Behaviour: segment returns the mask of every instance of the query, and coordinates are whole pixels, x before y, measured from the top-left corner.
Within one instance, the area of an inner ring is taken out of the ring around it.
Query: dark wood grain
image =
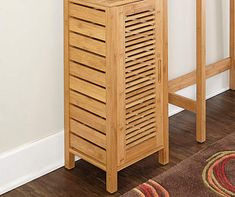
[[[204,144],[200,144],[195,141],[195,116],[192,112],[184,111],[170,118],[170,164],[166,166],[161,166],[157,161],[157,153],[119,172],[119,191],[112,196],[119,196],[141,183],[165,171],[188,157],[189,157],[211,144],[235,131],[235,91],[228,91],[207,101],[207,140]],[[1,196],[4,197],[81,197],[98,197],[110,196],[105,190],[105,173],[101,170],[82,160],[79,160],[76,164],[76,168],[70,171],[61,168],[53,172],[24,185]]]

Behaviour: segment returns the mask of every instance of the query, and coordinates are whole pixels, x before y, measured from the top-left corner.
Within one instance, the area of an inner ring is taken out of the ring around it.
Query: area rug
[[[160,175],[142,184],[123,195],[123,197],[193,197],[214,197],[218,196],[231,197],[235,197],[235,133],[233,133],[228,136],[216,142],[212,145],[181,162],[179,164]]]

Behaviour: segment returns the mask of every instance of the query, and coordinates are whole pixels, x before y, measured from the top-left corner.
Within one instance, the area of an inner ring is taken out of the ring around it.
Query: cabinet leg
[[[75,167],[75,155],[69,152],[70,151],[65,151],[65,168],[67,169],[71,169]]]
[[[107,171],[106,174],[106,190],[110,193],[115,193],[117,191],[118,187],[118,172],[114,171],[111,172]]]
[[[165,165],[169,163],[169,147],[167,147],[159,151],[159,163],[163,165]]]

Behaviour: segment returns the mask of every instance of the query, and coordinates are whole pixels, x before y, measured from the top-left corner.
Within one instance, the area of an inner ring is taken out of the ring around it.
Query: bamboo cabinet
[[[166,61],[167,57],[166,31],[164,24],[164,0],[158,0],[114,0],[65,0],[65,161],[65,168],[70,169],[75,166],[74,157],[75,155],[106,171],[107,191],[112,192],[117,191],[117,172],[159,150],[159,162],[165,165],[168,161],[168,138],[167,119],[167,65]]]

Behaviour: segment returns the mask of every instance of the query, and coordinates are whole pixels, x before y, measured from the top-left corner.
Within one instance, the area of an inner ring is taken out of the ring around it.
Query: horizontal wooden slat
[[[126,27],[125,31],[128,32],[130,32],[136,29],[142,28],[148,26],[153,26],[155,23],[156,22],[152,20],[152,21],[145,22],[143,23],[137,24],[127,27]]]
[[[83,159],[88,162],[105,171],[106,171],[106,165],[90,156],[82,152],[77,150],[74,148],[70,148],[69,151],[71,153],[78,156],[82,159]]]
[[[130,138],[126,140],[127,148],[134,146],[142,142],[142,141],[146,141],[145,140],[150,138],[156,135],[156,128],[153,127],[153,128],[148,129],[134,136],[133,136]]]
[[[137,14],[136,14],[126,17],[126,21],[135,20],[139,18],[147,17],[147,16],[155,14],[155,11],[148,11],[144,12],[141,13]]]
[[[145,51],[139,54],[131,56],[131,57],[126,58],[126,62],[130,61],[134,61],[139,58],[141,58],[147,56],[148,56],[155,53],[155,52],[154,48],[153,50]]]
[[[126,48],[128,49],[132,46],[130,45],[135,45],[143,43],[148,41],[151,40],[155,39],[155,35],[153,34],[154,35],[142,36],[141,37],[125,43]]]
[[[128,83],[132,81],[137,80],[137,79],[147,77],[145,76],[155,75],[155,69],[150,69],[148,70],[147,70],[138,74],[139,75],[136,75],[126,78],[126,83]]]
[[[134,96],[127,99],[126,100],[127,105],[128,104],[136,101],[142,98],[144,98],[150,95],[155,94],[156,90],[155,92],[155,88],[153,89],[147,90],[144,92],[142,92]]]
[[[132,127],[136,127],[134,126],[137,125],[150,119],[157,116],[155,115],[157,114],[153,113],[151,114],[150,114],[144,117],[140,117],[140,118],[126,125],[126,128],[127,130]]]
[[[152,109],[156,107],[156,104],[154,103],[152,104],[150,104],[139,109],[131,113],[126,115],[126,119],[129,121],[130,121],[134,120],[130,118],[134,118],[139,115],[143,115],[141,114],[150,109]]]
[[[145,126],[156,122],[156,120],[154,116],[153,118],[145,120],[144,122],[138,124],[133,127],[128,128],[126,131],[126,133],[127,135],[131,133],[139,130],[143,127],[145,127]]]
[[[132,98],[137,95],[148,90],[156,88],[156,85],[155,84],[152,84],[145,86],[134,91],[130,92],[126,94],[126,100],[130,99],[133,100]]]
[[[177,106],[193,112],[196,112],[196,101],[193,100],[180,95],[178,95],[174,93],[169,93],[169,103],[170,103]]]
[[[106,47],[105,42],[104,42],[84,36],[80,34],[75,34],[77,33],[70,32],[69,39],[70,37],[70,45],[86,50],[103,56],[106,56]]]
[[[98,101],[86,96],[79,93],[78,92],[70,91],[70,103],[74,105],[78,106],[98,115],[102,117],[106,118],[106,107],[104,103]]]
[[[125,36],[126,34],[126,37],[135,35],[136,34],[141,34],[146,31],[148,31],[154,29],[154,27],[152,26],[148,26],[146,27],[134,30],[130,32],[126,32]]]
[[[134,132],[129,133],[126,135],[126,139],[128,139],[132,138],[132,137],[144,132],[145,131],[146,131],[152,128],[155,128],[155,131],[157,129],[154,127],[156,127],[156,122],[154,122],[150,124],[147,124],[143,127],[134,131]]]
[[[104,134],[100,133],[97,131],[81,123],[71,119],[70,122],[70,128],[71,132],[72,132],[77,135],[105,149],[106,147],[106,136]]]
[[[155,19],[155,16],[153,15],[152,15],[142,18],[131,20],[126,22],[125,25],[126,27],[140,23],[145,23],[147,21]]]
[[[76,48],[70,47],[70,59],[77,62],[88,66],[104,72],[105,72],[105,66],[106,62],[104,57],[99,56]]]
[[[140,48],[147,46],[151,44],[154,44],[155,42],[155,40],[150,40],[143,42],[132,45],[133,46],[126,47],[126,52],[128,52],[135,49]]]
[[[179,77],[175,79],[169,81],[168,85],[169,87],[169,92],[175,92],[179,90],[183,89],[196,83],[196,70],[185,75]],[[227,58],[225,59],[210,65],[206,66],[206,78],[209,78],[225,71],[231,68],[231,58]]]
[[[106,101],[106,90],[103,88],[98,86],[85,81],[71,76],[70,79],[70,88],[83,94],[88,95],[88,96],[96,99],[100,101],[105,103]]]
[[[136,49],[128,52],[126,52],[126,58],[130,57],[131,56],[141,53],[151,50],[152,50],[154,49],[154,45],[151,45],[147,46],[139,48]]]
[[[91,23],[80,20],[74,18],[70,18],[69,21],[69,30],[72,31],[82,34],[105,41],[105,27],[101,26]]]
[[[143,103],[143,102],[156,97],[156,94],[152,94],[152,95],[147,96],[136,101],[128,104],[126,106],[127,109],[138,104]]]
[[[103,87],[105,87],[105,74],[96,70],[90,68],[73,62],[70,62],[70,74],[83,79],[91,82]]]
[[[70,114],[71,118],[72,118],[85,124],[103,133],[106,133],[106,121],[100,117],[97,116],[82,109],[72,105],[70,105]]]
[[[75,3],[70,3],[69,6],[69,15],[74,17],[78,18],[92,22],[106,26],[106,22],[105,18],[106,16],[104,11],[102,11],[92,8],[86,7],[81,5],[73,4]]]
[[[100,161],[100,162],[105,164],[106,162],[106,151],[95,145],[83,139],[72,134],[70,136],[71,147],[76,149],[92,157],[96,160]]]
[[[144,111],[140,113],[127,119],[126,122],[128,124],[138,119],[141,119],[143,117],[147,116],[147,115],[155,112],[155,109],[153,108],[149,108],[151,109],[142,110]]]
[[[148,37],[151,35],[154,35],[155,33],[155,31],[151,29],[151,30],[144,32],[140,34],[136,34],[125,38],[126,44],[130,45],[131,42],[135,42],[136,40],[136,39]]]
[[[129,113],[133,113],[137,110],[144,108],[144,107],[153,104],[151,103],[155,103],[155,99],[152,99],[148,100],[132,107],[127,109],[126,110],[126,114],[128,114],[127,117],[129,117]]]
[[[98,4],[94,4],[93,0],[84,0],[86,1],[82,0],[70,0],[70,2],[78,4],[81,4],[89,7],[93,7],[97,9],[100,9],[101,11],[105,11],[105,7],[104,6],[99,4],[98,2],[101,1],[102,3],[103,0],[96,1],[97,3]]]
[[[126,63],[126,72],[128,72],[134,70],[138,68],[145,67],[143,66],[148,65],[154,63],[150,61],[154,61],[155,63],[155,58],[154,54],[154,53],[147,56],[143,57],[139,59],[133,60],[130,62]]]
[[[140,84],[139,84],[136,86],[129,87],[126,91],[126,93],[128,93],[136,90],[151,84],[154,84],[155,82],[155,80],[152,80],[144,82]]]
[[[126,77],[127,79],[132,76],[137,75],[138,75],[143,72],[151,69],[155,69],[155,65],[150,63],[146,63],[148,64],[143,64],[145,65],[141,68],[131,71],[126,73]],[[151,61],[154,62],[154,60]]]
[[[153,81],[151,80],[155,79],[155,75],[149,75],[151,76],[146,76],[142,78],[138,79],[137,80],[126,83],[126,87],[128,88],[141,83],[147,81]]]
[[[155,112],[155,109],[154,108],[150,108],[150,109],[147,110],[147,109],[140,113],[127,119],[126,122],[126,124],[131,124],[136,120],[141,119],[146,116]]]
[[[137,146],[137,145],[149,140],[150,139],[156,137],[156,132],[152,133],[148,135],[144,136],[141,138],[127,145],[126,146],[127,149],[129,149],[133,147]]]

